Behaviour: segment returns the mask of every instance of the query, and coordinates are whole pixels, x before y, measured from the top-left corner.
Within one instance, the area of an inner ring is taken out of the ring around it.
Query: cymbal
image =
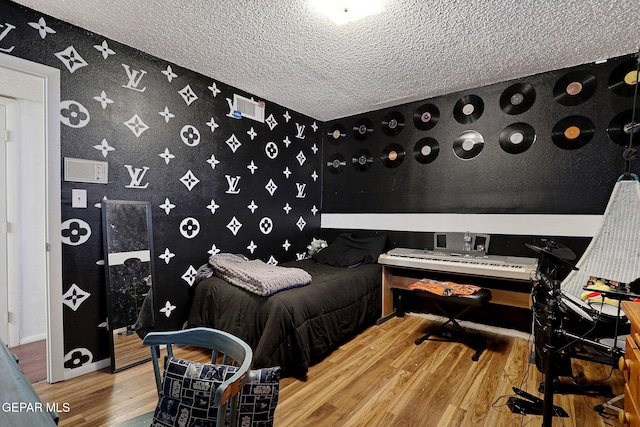
[[[534,241],[534,245],[549,250],[564,259],[571,261],[576,259],[575,253],[569,248],[567,246],[552,239],[544,238],[535,238]]]
[[[568,261],[568,259],[575,259],[575,255],[571,249],[565,247],[563,248],[557,248],[547,249],[527,243],[525,245],[537,253],[542,253],[547,255],[565,265],[570,267],[574,270],[579,270],[575,265]]]

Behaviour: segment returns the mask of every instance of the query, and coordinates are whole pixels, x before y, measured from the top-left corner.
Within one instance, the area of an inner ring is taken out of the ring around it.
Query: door
[[[6,106],[0,103],[0,203],[0,338],[4,343],[8,343],[8,283],[7,260],[7,237],[8,227],[7,223],[6,190],[6,143]]]
[[[45,186],[45,207],[43,216],[46,224],[43,234],[46,240],[46,246],[43,269],[46,275],[45,306],[46,326],[47,378],[48,382],[57,382],[66,379],[64,367],[63,325],[62,316],[62,245],[60,235],[61,214],[60,179],[61,175],[60,162],[60,122],[59,117],[60,95],[60,71],[54,68],[0,53],[0,83],[4,86],[2,92],[6,96],[30,100],[29,91],[25,92],[31,85],[17,84],[6,76],[16,77],[22,82],[26,76],[36,77],[41,93],[38,98],[42,104],[40,112],[44,117],[44,137],[41,141],[45,162],[43,169]],[[0,278],[0,329],[7,323],[8,310],[3,308],[7,301],[3,293],[7,286],[6,276]],[[5,199],[10,196],[6,193],[7,188],[6,177],[4,183]],[[11,238],[9,242],[4,247],[11,246]],[[10,270],[11,262],[6,266]],[[0,235],[3,229],[0,224]],[[5,174],[5,167],[1,173]],[[3,142],[3,148],[7,148]],[[11,114],[7,111],[10,119]]]

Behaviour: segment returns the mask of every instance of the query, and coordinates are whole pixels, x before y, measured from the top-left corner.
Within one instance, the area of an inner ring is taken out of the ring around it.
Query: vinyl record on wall
[[[454,154],[459,158],[463,160],[471,160],[480,154],[484,146],[484,137],[477,131],[470,130],[462,133],[454,140],[453,147]]]
[[[352,157],[352,164],[356,170],[360,171],[364,171],[368,170],[371,166],[373,162],[373,157],[370,151],[365,149],[359,149]]]
[[[415,145],[413,151],[414,157],[419,163],[426,164],[433,162],[437,157],[439,153],[439,143],[434,138],[426,137],[419,140]]]
[[[529,109],[534,104],[536,97],[536,93],[532,85],[527,83],[516,83],[505,89],[500,98],[500,107],[506,114],[515,115],[523,113]]]
[[[346,136],[346,131],[345,127],[341,124],[339,123],[335,123],[327,133],[328,138],[330,142],[337,144],[341,142],[341,140],[345,138]]]
[[[618,114],[612,119],[607,128],[607,133],[610,139],[615,143],[622,146],[628,146],[630,140],[630,136],[633,130],[632,123],[632,110],[630,109]],[[640,133],[636,132],[633,139],[633,146],[640,145]],[[636,110],[635,119],[636,124],[640,121],[640,110]]]
[[[416,128],[420,130],[428,130],[432,128],[437,124],[440,114],[439,110],[437,106],[433,104],[424,104],[416,109],[413,115],[413,121]]]
[[[386,135],[393,136],[397,135],[404,129],[405,123],[404,116],[398,111],[392,111],[385,116],[381,122],[383,131]]]
[[[630,59],[618,65],[611,73],[608,82],[609,89],[614,93],[621,96],[630,97],[634,95],[635,87],[638,75],[637,68],[637,61],[634,59]]]
[[[335,153],[329,157],[332,160],[327,161],[326,165],[330,172],[334,174],[338,174],[342,172],[346,165],[346,159],[341,153]]]
[[[532,146],[536,139],[535,129],[530,125],[526,123],[515,123],[508,126],[500,133],[499,140],[500,145],[503,150],[508,153],[515,154],[523,153]]]
[[[356,121],[356,122],[353,126],[353,134],[356,139],[361,140],[365,140],[374,132],[373,123],[369,118],[363,117]]]
[[[595,132],[595,128],[593,122],[585,116],[570,116],[562,119],[552,128],[552,140],[556,146],[563,149],[570,150],[582,147],[588,143],[592,138]]]
[[[582,71],[576,71],[566,74],[557,81],[553,90],[554,99],[559,103],[566,106],[573,106],[578,105],[588,100],[595,92],[597,85],[596,77],[589,73]]]
[[[482,114],[484,109],[484,102],[478,95],[466,95],[459,99],[455,104],[453,113],[455,120],[462,124],[467,124],[472,123],[478,120]]]
[[[394,168],[399,166],[403,161],[406,155],[406,153],[401,145],[393,143],[386,146],[383,151],[381,155],[382,162],[386,167],[390,168]]]

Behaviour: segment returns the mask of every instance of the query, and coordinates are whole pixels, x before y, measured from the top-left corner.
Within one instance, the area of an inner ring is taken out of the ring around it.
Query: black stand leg
[[[557,332],[559,325],[560,318],[556,315],[557,311],[557,300],[554,298],[549,298],[547,305],[546,340],[543,350],[545,372],[544,373],[544,381],[543,412],[543,427],[552,427],[553,412],[554,380],[555,379],[553,357],[556,350],[557,338]]]
[[[611,387],[607,385],[597,385],[593,384],[587,385],[572,384],[560,383],[558,378],[552,378],[550,383],[552,387],[554,394],[567,394],[578,395],[595,396],[614,397]],[[545,382],[540,383],[539,392],[544,393],[545,387]]]
[[[554,397],[553,376],[552,369],[553,365],[551,362],[551,354],[552,348],[548,348],[545,344],[544,355],[545,359],[544,363],[545,369],[544,380],[545,388],[544,386],[543,407],[543,420],[542,427],[552,427],[553,407],[553,395]]]
[[[472,361],[478,361],[480,356],[486,347],[486,340],[480,336],[476,334],[474,339],[456,320],[473,307],[470,306],[465,308],[453,316],[448,313],[442,306],[435,301],[433,301],[434,305],[438,308],[443,315],[449,319],[444,323],[440,325],[437,331],[432,331],[415,340],[415,345],[418,345],[425,341],[430,339],[435,333],[444,331],[445,327],[450,323],[454,326],[456,330],[460,332],[463,338],[462,338],[461,342],[476,351],[472,356]]]

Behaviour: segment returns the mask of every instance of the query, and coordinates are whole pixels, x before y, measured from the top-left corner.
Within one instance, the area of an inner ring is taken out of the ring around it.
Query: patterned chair
[[[207,328],[196,328],[173,332],[151,332],[144,337],[144,344],[151,346],[152,359],[159,399],[155,411],[132,419],[117,425],[122,426],[172,426],[177,425],[236,426],[239,405],[238,396],[247,382],[253,355],[251,348],[242,340],[226,332]],[[200,363],[177,358],[173,353],[173,345],[186,345],[212,349],[211,363]],[[167,357],[163,370],[160,366],[160,348],[166,345]]]

